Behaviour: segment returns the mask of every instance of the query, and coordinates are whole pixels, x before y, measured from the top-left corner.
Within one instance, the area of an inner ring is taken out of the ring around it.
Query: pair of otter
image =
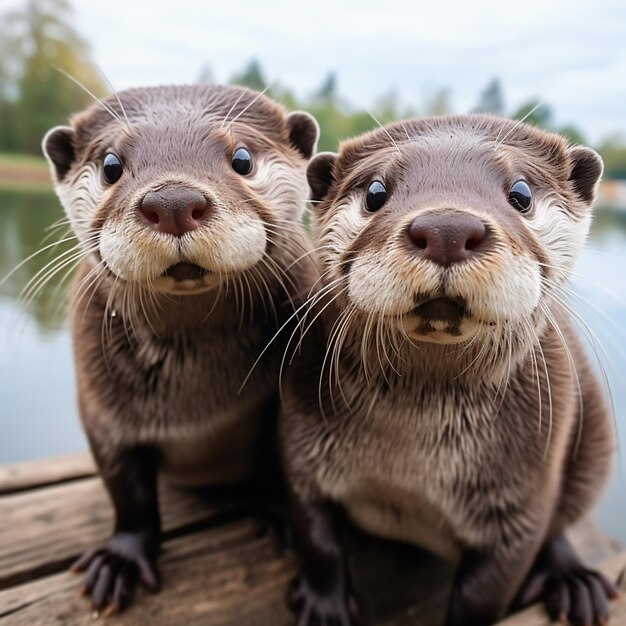
[[[314,118],[303,112],[288,113],[265,96],[237,87],[189,86],[127,90],[74,117],[71,127],[53,128],[43,140],[56,188],[81,246],[82,264],[73,292],[73,332],[81,417],[97,464],[115,508],[115,530],[108,542],[76,561],[94,608],[114,614],[129,605],[136,582],[158,590],[157,557],[161,538],[156,476],[161,472],[183,484],[232,483],[266,472],[274,457],[281,456],[301,571],[289,595],[300,625],[351,625],[359,617],[336,524],[339,507],[357,525],[374,534],[418,544],[459,563],[449,606],[447,626],[492,624],[513,607],[543,599],[550,615],[580,625],[605,623],[616,586],[580,562],[562,532],[590,508],[607,476],[613,442],[603,394],[573,330],[562,297],[563,285],[586,238],[602,163],[597,153],[521,123],[480,115],[421,119],[383,127],[342,144],[339,154],[315,153],[319,130]],[[300,221],[311,188],[315,248],[310,244]],[[258,447],[278,416],[279,452]],[[279,373],[285,363],[282,400],[278,401]]]

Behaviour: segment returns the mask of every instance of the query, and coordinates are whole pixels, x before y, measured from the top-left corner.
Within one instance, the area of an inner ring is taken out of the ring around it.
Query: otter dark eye
[[[508,200],[512,207],[523,213],[529,212],[532,200],[532,193],[527,183],[523,180],[519,180],[512,185],[509,191]]]
[[[241,175],[246,175],[250,173],[252,169],[252,159],[250,153],[244,148],[238,148],[233,155],[231,163],[234,171]]]
[[[117,156],[109,152],[104,158],[103,167],[103,172],[106,182],[110,184],[117,182],[123,173],[123,168],[121,162]]]
[[[387,193],[384,185],[379,181],[374,181],[368,186],[366,197],[366,207],[369,212],[374,212],[379,210],[385,203],[387,199]]]

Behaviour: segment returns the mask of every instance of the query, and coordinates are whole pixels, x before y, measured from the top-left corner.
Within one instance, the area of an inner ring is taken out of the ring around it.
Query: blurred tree
[[[330,72],[327,76],[319,89],[315,93],[313,97],[314,100],[318,100],[322,103],[336,103],[338,97],[337,88],[338,81],[337,80],[337,76],[335,72]]]
[[[17,151],[39,154],[41,139],[47,130],[54,125],[65,122],[71,113],[85,107],[93,99],[54,68],[59,68],[71,75],[99,97],[106,91],[97,71],[89,58],[89,47],[71,25],[71,7],[67,0],[28,0],[23,7],[9,11],[2,16],[0,38],[1,45],[0,66],[0,110],[8,115],[2,117],[0,133],[0,150]]]
[[[522,120],[526,123],[546,129],[551,129],[552,127],[553,112],[550,106],[542,103],[537,100],[532,100],[520,106],[511,116],[512,119]]]
[[[450,102],[450,90],[446,87],[442,87],[432,93],[427,93],[424,99],[424,103],[422,109],[423,115],[443,115],[450,114],[452,109]]]
[[[496,115],[505,115],[505,106],[501,83],[498,78],[493,78],[487,85],[481,94],[477,105],[472,112],[489,113]]]
[[[626,136],[617,134],[607,138],[598,148],[598,150],[604,161],[605,167],[604,178],[615,178],[626,179]]]
[[[201,69],[199,73],[198,78],[196,82],[202,84],[210,84],[214,83],[214,76],[213,71],[210,65],[204,64]]]
[[[570,143],[577,145],[582,145],[587,143],[584,136],[580,130],[576,127],[572,125],[568,125],[557,128],[557,132],[558,132],[568,139]]]
[[[379,98],[374,102],[373,113],[380,122],[384,124],[400,119],[400,115],[399,112],[400,108],[398,96],[395,91],[390,91]]]
[[[235,74],[230,81],[231,83],[241,85],[258,91],[262,91],[267,87],[267,83],[258,60],[252,59],[241,73]]]
[[[343,139],[363,133],[377,126],[373,116],[383,124],[397,120],[413,118],[419,115],[444,115],[452,112],[449,89],[444,87],[424,94],[421,105],[415,108],[403,106],[395,91],[391,91],[377,99],[371,110],[355,110],[340,97],[337,73],[331,72],[325,77],[320,86],[305,98],[298,98],[290,89],[280,84],[274,84],[268,91],[268,95],[281,102],[290,110],[303,109],[308,111],[320,122],[321,134],[318,149],[335,151]],[[571,125],[555,128],[553,121],[553,111],[548,105],[542,104],[535,109],[537,101],[533,100],[525,103],[513,111],[511,117],[550,130],[559,132],[576,144],[584,144],[585,140],[579,129]],[[626,177],[626,138],[615,136],[607,141],[599,148],[607,164],[606,175]],[[501,82],[497,77],[489,82],[481,93],[474,111],[486,112],[506,116],[504,95]],[[259,60],[252,59],[243,70],[232,77],[231,82],[244,85],[257,90],[264,90],[267,83]],[[204,78],[201,72],[199,80]]]

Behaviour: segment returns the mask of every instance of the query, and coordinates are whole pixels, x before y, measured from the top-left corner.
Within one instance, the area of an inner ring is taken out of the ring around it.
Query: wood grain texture
[[[147,624],[154,626],[292,626],[295,620],[285,607],[285,591],[296,570],[292,556],[279,553],[269,538],[260,536],[258,524],[250,517],[252,493],[244,489],[217,489],[191,492],[161,484],[160,493],[165,539],[160,563],[164,586],[161,593],[153,596],[140,590],[132,608],[121,616],[96,622],[116,626]],[[112,508],[88,454],[0,469],[0,590],[0,626],[93,626],[94,617],[87,600],[78,595],[80,580],[64,570],[83,551],[107,539],[112,525]],[[453,566],[411,546],[386,542],[352,531],[348,537],[351,569],[361,601],[364,623],[373,626],[441,626],[453,576]],[[602,569],[614,579],[626,565],[626,554],[591,521],[585,521],[571,530],[570,537],[584,559],[591,564],[603,563]],[[539,606],[502,621],[502,626],[547,626],[548,620]],[[626,626],[626,598],[614,603],[611,624]]]
[[[84,551],[104,541],[112,531],[113,511],[109,499],[99,478],[93,477],[58,485],[5,496],[0,499],[0,574],[0,589],[64,569]],[[181,490],[162,485],[160,498],[164,531],[171,536],[199,526],[208,525],[231,513],[241,506],[237,501],[219,494],[209,500],[205,493]]]
[[[145,624],[156,626],[200,625],[209,626],[292,626],[294,621],[284,605],[285,590],[295,571],[293,559],[280,555],[267,537],[258,538],[257,525],[249,518],[193,533],[167,541],[161,561],[164,583],[163,592],[154,596],[139,592],[134,606],[124,615],[102,622],[122,626]],[[350,538],[351,562],[364,611],[365,623],[374,626],[441,626],[453,571],[451,566],[419,550],[399,544],[391,544],[357,534]],[[61,573],[0,592],[0,626],[94,625],[94,617],[86,600],[77,594],[78,580],[68,573]],[[593,525],[585,524],[573,533],[574,540],[586,556],[614,553],[614,547],[595,531]],[[546,626],[548,621],[540,608],[533,608],[505,621],[506,626]],[[614,578],[626,562],[626,555],[613,556],[602,568]],[[626,600],[614,604],[611,624],[626,624]]]
[[[0,466],[0,495],[22,491],[48,485],[59,483],[95,475],[96,469],[90,453],[84,452],[49,459],[19,463],[4,466]]]

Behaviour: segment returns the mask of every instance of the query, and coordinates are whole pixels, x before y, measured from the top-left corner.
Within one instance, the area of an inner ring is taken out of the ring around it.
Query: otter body
[[[116,513],[114,534],[106,544],[87,553],[73,566],[76,571],[87,570],[84,586],[95,608],[114,613],[128,606],[137,580],[155,591],[159,585],[156,563],[161,534],[156,484],[159,472],[174,482],[190,485],[231,483],[257,477],[273,465],[273,449],[263,446],[275,420],[281,345],[276,343],[265,349],[279,328],[288,321],[315,279],[312,265],[305,257],[309,249],[301,218],[307,196],[305,167],[315,150],[319,129],[308,113],[286,113],[283,108],[260,94],[242,88],[200,85],[135,89],[122,92],[72,118],[72,126],[52,129],[44,140],[44,151],[50,162],[56,189],[79,243],[71,258],[81,264],[72,294],[72,326],[81,419]]]
[[[240,305],[233,297],[221,296],[225,310],[220,316],[215,313],[216,294],[211,292],[194,296],[173,296],[161,305],[155,318],[128,324],[116,309],[115,316],[103,319],[108,293],[96,293],[86,307],[78,306],[73,313],[74,349],[83,424],[92,439],[102,439],[97,444],[103,459],[124,447],[153,445],[159,448],[159,468],[171,482],[190,485],[221,484],[249,479],[255,471],[257,445],[263,428],[274,413],[280,351],[278,345],[265,352],[263,360],[254,368],[241,394],[240,389],[256,358],[268,344],[276,331],[275,324],[283,324],[290,308],[284,308],[284,314],[274,321],[270,314],[255,324],[232,314]],[[107,344],[116,347],[104,354],[102,342],[104,324]],[[278,303],[286,297],[275,290],[272,295]],[[207,314],[213,307],[214,313],[207,319]],[[264,311],[261,300],[256,304]]]
[[[389,126],[344,143],[338,155],[320,154],[309,164],[308,177],[317,205],[314,232],[324,280],[309,313],[315,321],[302,342],[299,359],[287,377],[280,431],[302,569],[290,599],[303,625],[326,619],[342,625],[356,622],[357,610],[336,525],[336,507],[343,509],[355,524],[376,535],[417,544],[459,564],[447,616],[448,626],[492,624],[509,610],[543,598],[553,619],[565,615],[575,625],[602,623],[616,587],[580,562],[562,532],[593,506],[610,471],[613,440],[605,396],[574,330],[564,300],[564,284],[587,233],[595,187],[603,169],[598,156],[587,148],[569,148],[564,140],[525,125],[482,115],[417,120]]]

